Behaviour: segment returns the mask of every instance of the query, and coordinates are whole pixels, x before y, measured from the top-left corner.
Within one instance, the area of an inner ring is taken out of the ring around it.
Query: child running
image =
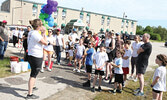
[[[108,56],[106,52],[104,52],[105,46],[105,44],[101,44],[100,47],[100,51],[97,52],[94,56],[93,61],[94,59],[95,69],[95,78],[94,76],[93,86],[91,90],[93,92],[95,92],[95,86],[98,75],[99,75],[99,85],[98,83],[99,87],[98,85],[98,91],[101,92],[102,91],[101,86],[102,77],[104,74],[105,67],[106,63],[108,60]]]
[[[114,60],[114,64],[112,61],[111,64],[114,68],[115,77],[114,88],[113,93],[115,94],[116,92],[117,91],[120,93],[122,93],[122,89],[123,77],[122,62],[122,56],[124,55],[124,51],[120,50],[117,50],[116,53],[116,58]],[[119,85],[119,89],[117,90],[117,83]],[[108,92],[112,92],[111,90]]]
[[[123,79],[124,79],[122,86],[123,84],[123,87],[125,87],[125,83],[127,79],[127,74],[129,74],[129,64],[130,60],[129,59],[131,56],[131,52],[130,45],[131,43],[128,39],[126,42],[125,40],[124,47],[125,53],[123,57],[122,56],[123,62],[122,68],[123,70],[123,77],[124,75]]]
[[[78,71],[76,72],[80,73],[81,63],[83,56],[83,55],[85,48],[83,44],[83,40],[81,39],[80,38],[79,44],[76,48],[75,53],[76,54],[74,63],[75,65],[75,69],[74,67],[73,71]],[[79,67],[77,70],[77,61],[79,63]]]
[[[85,57],[86,55],[86,70],[88,77],[88,81],[84,83],[83,84],[84,87],[90,87],[90,83],[92,70],[93,60],[93,56],[94,56],[96,51],[95,50],[93,47],[93,43],[91,42],[88,43],[88,48],[84,51],[86,51]]]
[[[166,70],[167,60],[167,56],[163,54],[159,54],[159,56],[158,54],[155,61],[157,65],[158,64],[159,67],[157,68],[156,69],[154,73],[153,80],[152,84],[151,85],[152,89],[153,93],[152,91],[153,96],[153,100],[162,100],[163,94],[164,91],[165,93],[166,89]]]

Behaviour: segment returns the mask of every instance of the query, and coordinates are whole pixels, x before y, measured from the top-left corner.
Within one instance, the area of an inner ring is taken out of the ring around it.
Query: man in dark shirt
[[[140,89],[139,87],[136,91],[137,93],[134,95],[139,96],[143,96],[144,94],[143,90],[144,86],[144,76],[146,69],[148,65],[148,63],[149,57],[152,51],[152,46],[150,42],[149,43],[150,35],[147,33],[146,32],[143,36],[143,40],[144,44],[142,45],[141,46],[137,52],[139,55],[138,54],[137,65],[136,64],[137,69],[138,77],[140,85]]]
[[[4,56],[8,43],[9,38],[8,37],[8,30],[6,26],[7,22],[6,20],[2,20],[4,21],[0,23],[1,24],[0,27],[0,60],[3,60]]]

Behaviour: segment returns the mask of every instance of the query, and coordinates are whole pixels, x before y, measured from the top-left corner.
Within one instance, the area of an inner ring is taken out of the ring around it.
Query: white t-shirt
[[[70,57],[73,56],[73,50],[70,49],[68,52]]]
[[[75,40],[79,37],[78,36],[76,33],[70,33],[69,36],[71,36],[73,44],[74,42],[75,44]]]
[[[99,67],[103,65],[104,63],[108,61],[108,56],[106,52],[100,52],[100,51],[96,53],[93,58],[95,60],[97,68],[98,67]],[[105,69],[105,65],[102,69],[103,72]]]
[[[29,32],[27,41],[28,43],[28,55],[30,55],[38,58],[42,58],[43,56],[43,45],[40,43],[39,43],[42,38],[42,37],[39,33],[38,31],[34,30]]]
[[[57,35],[54,36],[56,37],[54,37],[56,42],[56,46],[63,46],[63,41],[62,43],[63,35],[61,34]]]
[[[107,38],[105,41],[106,48],[107,46],[108,48],[111,41],[111,38]]]
[[[22,38],[23,36],[24,31],[19,31],[19,38]]]
[[[137,52],[141,45],[140,41],[139,43],[133,42],[132,45],[133,50],[132,55],[132,57],[137,57],[138,56]]]
[[[157,83],[153,86],[153,89],[156,90],[165,92],[166,90],[166,67],[165,66],[161,66],[157,68],[156,69],[154,73],[153,80],[154,81],[158,75],[159,79]]]
[[[53,45],[46,45],[48,46],[44,46],[44,49],[48,51],[55,51],[53,49]],[[47,42],[50,43],[54,43],[55,41],[55,39],[52,35],[51,37],[47,37]]]
[[[114,62],[117,66],[120,65],[119,69],[118,67],[116,67],[114,69],[114,73],[119,74],[123,74],[122,65],[122,58],[116,58],[115,57]]]
[[[127,60],[123,59],[123,63],[122,67],[127,68],[125,67],[129,67],[129,64],[131,55],[131,51],[132,50],[128,49],[129,50],[125,49],[125,53],[123,57],[124,57],[128,56],[129,58]]]
[[[18,37],[19,31],[20,30],[13,30],[13,32],[12,32],[14,36]]]
[[[84,52],[85,48],[85,46],[83,45],[78,45],[76,48],[77,52],[76,55],[82,56]]]

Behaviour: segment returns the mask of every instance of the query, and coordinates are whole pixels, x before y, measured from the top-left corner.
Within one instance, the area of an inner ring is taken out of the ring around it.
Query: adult
[[[144,96],[143,87],[144,89],[144,76],[146,69],[148,65],[148,60],[150,55],[152,51],[152,46],[150,42],[149,43],[150,35],[147,33],[146,32],[143,36],[143,39],[142,39],[144,43],[142,46],[141,44],[141,46],[137,52],[138,53],[137,66],[136,65],[137,69],[137,71],[140,87],[141,88],[136,89],[136,92],[138,92],[134,95],[139,96]]]
[[[36,78],[41,68],[42,63],[43,59],[42,60],[43,56],[43,45],[47,45],[48,43],[46,41],[46,35],[44,34],[40,35],[39,31],[41,30],[42,26],[42,21],[40,19],[36,19],[32,21],[30,21],[30,23],[32,26],[34,30],[29,32],[28,37],[28,61],[30,64],[31,68],[31,72],[28,84],[28,94],[26,98],[27,99],[37,99],[40,97],[38,96],[37,96],[33,94],[32,93]]]
[[[106,50],[109,60],[107,61],[106,68],[106,73],[105,80],[108,80],[108,70],[109,68],[110,75],[110,79],[111,77],[112,72],[110,63],[115,57],[115,52],[114,47],[115,49],[115,44],[114,33],[110,32],[107,34],[106,35],[108,36],[105,36],[105,40]]]
[[[24,32],[23,28],[20,28],[18,35],[18,47],[22,47],[22,39]]]
[[[78,37],[77,32],[78,31],[74,28],[70,34],[69,33],[68,39],[74,43],[75,43],[75,42]]]
[[[51,58],[54,50],[53,49],[53,45],[55,45],[55,40],[53,36],[52,35],[52,29],[48,29],[48,33],[47,42],[50,44],[46,46],[44,46],[43,62],[42,65],[41,72],[44,72],[44,69],[43,69],[45,62],[47,54],[48,56],[48,63],[47,70],[50,71],[51,71],[51,67],[50,69],[51,63]]]
[[[82,34],[80,38],[81,39],[85,40],[85,38],[86,38],[88,34],[87,35],[87,31],[83,30]]]
[[[116,33],[116,38],[115,49],[118,50],[123,50],[123,45],[124,43],[122,39],[121,40],[121,36],[120,33]]]
[[[57,57],[57,64],[60,65],[61,55],[62,50],[63,52],[63,48],[65,48],[64,43],[64,38],[62,34],[60,34],[61,29],[57,29],[57,34],[55,35],[56,47],[56,52],[55,50]]]
[[[0,27],[0,60],[3,60],[4,59],[4,55],[8,44],[9,38],[9,33],[8,35],[9,32],[7,27],[6,26],[7,22],[5,19],[4,21],[0,23],[1,24]]]
[[[16,47],[16,45],[18,37],[19,31],[18,27],[16,27],[14,31],[13,29],[13,46]]]
[[[87,48],[90,41],[92,37],[92,31],[88,31],[87,35],[88,33],[88,35],[84,40],[84,44],[85,48]]]
[[[95,49],[97,52],[99,42],[99,38],[97,33],[94,33],[93,37],[95,41]]]
[[[128,78],[132,80],[133,79],[134,79],[135,83],[137,80],[137,67],[136,70],[136,76],[133,78],[134,71],[136,64],[137,66],[136,62],[137,64],[137,59],[138,55],[137,52],[139,49],[141,45],[140,40],[139,34],[138,36],[137,34],[134,38],[135,41],[133,42],[131,47],[132,51],[131,64],[131,68],[132,66],[131,71],[131,76]]]

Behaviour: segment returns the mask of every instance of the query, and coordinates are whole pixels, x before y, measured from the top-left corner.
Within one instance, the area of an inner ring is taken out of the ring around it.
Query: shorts
[[[99,70],[95,70],[95,75],[99,75],[103,76],[104,75],[104,71]]]
[[[87,73],[92,73],[92,65],[86,65],[86,69]]]
[[[73,60],[73,56],[70,56],[69,59],[71,62]]]
[[[145,74],[147,66],[148,65],[145,65],[137,63],[136,67],[137,69],[137,74]]]
[[[31,71],[30,76],[31,77],[37,78],[36,77],[41,69],[42,64],[43,60],[43,58],[39,58],[32,56],[28,56],[28,61],[31,67]]]
[[[123,74],[115,74],[115,82],[122,83],[123,83]]]
[[[82,59],[82,56],[80,55],[76,55],[76,57],[74,58],[78,59]]]
[[[45,54],[53,54],[53,51],[49,51],[44,49],[43,52]]]
[[[129,68],[127,67],[123,68],[125,67],[122,67],[123,71],[123,73],[124,75],[129,74]]]
[[[157,93],[161,93],[163,91],[157,91],[159,90],[152,89],[153,92]]]

